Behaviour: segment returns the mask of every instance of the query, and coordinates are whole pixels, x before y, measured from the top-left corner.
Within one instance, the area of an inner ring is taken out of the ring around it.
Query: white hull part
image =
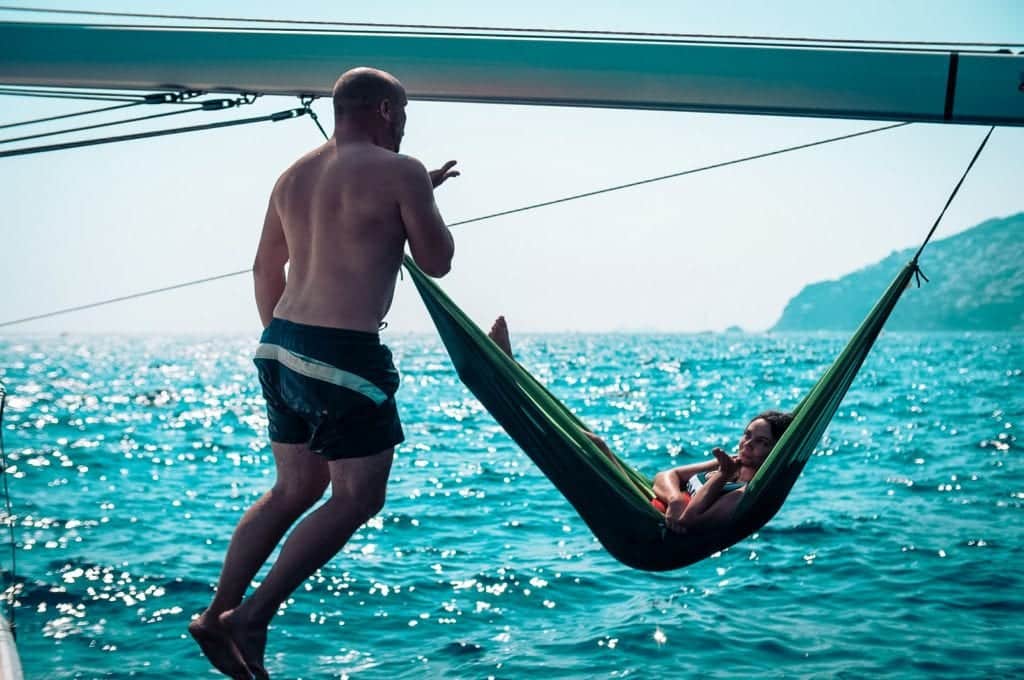
[[[6,619],[0,614],[0,680],[23,680],[23,674],[15,642],[11,628]]]

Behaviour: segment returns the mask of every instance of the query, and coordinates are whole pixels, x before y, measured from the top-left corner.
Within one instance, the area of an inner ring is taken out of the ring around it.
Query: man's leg
[[[394,450],[390,448],[380,453],[360,458],[329,461],[332,495],[328,500],[296,526],[287,539],[277,560],[262,583],[241,605],[221,616],[221,620],[228,628],[245,661],[258,677],[264,676],[263,659],[268,625],[281,603],[310,576],[337,554],[356,530],[380,511],[384,503]]]
[[[189,625],[189,630],[211,662],[218,670],[233,677],[248,677],[240,656],[219,622],[219,616],[240,603],[248,586],[290,526],[323,495],[331,476],[327,461],[310,451],[305,444],[287,444],[272,442],[277,477],[274,486],[252,505],[242,517],[231,539],[213,601],[199,617]]]

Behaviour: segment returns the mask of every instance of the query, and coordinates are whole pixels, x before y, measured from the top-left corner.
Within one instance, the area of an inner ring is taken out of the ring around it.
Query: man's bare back
[[[451,170],[454,160],[430,174],[418,160],[398,153],[405,126],[407,101],[402,87],[396,80],[387,98],[376,103],[377,111],[361,112],[361,102],[350,102],[357,114],[336,121],[335,135],[323,145],[302,157],[284,172],[273,189],[254,265],[257,306],[265,328],[273,317],[311,325],[375,332],[390,307],[406,240],[416,263],[428,274],[442,277],[449,269],[455,246],[434,201],[433,189],[460,173]],[[290,266],[285,282],[284,265]],[[336,107],[346,102],[336,99]]]
[[[284,172],[274,188],[265,222],[261,250],[286,250],[289,266],[285,289],[271,315],[304,324],[376,332],[391,304],[407,237],[416,259],[436,276],[446,273],[450,254],[434,244],[446,230],[433,200],[431,179],[421,162],[366,142],[338,143],[332,140],[301,158]]]

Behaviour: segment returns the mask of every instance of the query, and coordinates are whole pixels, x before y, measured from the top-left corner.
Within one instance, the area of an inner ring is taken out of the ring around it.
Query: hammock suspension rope
[[[996,126],[991,126],[983,139],[961,177],[952,191],[943,207],[924,240],[912,259],[915,264],[917,262],[921,254],[935,232],[947,210],[960,189],[963,183],[986,145]]]

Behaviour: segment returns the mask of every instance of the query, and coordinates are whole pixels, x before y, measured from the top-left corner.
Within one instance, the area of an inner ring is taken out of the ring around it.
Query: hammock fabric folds
[[[408,256],[404,261],[462,381],[512,438],[570,502],[603,546],[617,559],[630,567],[651,571],[671,570],[692,564],[747,537],[768,522],[781,507],[855,377],[890,314],[918,267],[914,260],[898,274],[834,362],[796,408],[794,420],[745,491],[732,528],[725,532],[676,534],[665,529],[662,515],[650,504],[654,496],[650,480],[624,462],[610,459],[581,432],[586,426],[525,369],[499,349]]]

